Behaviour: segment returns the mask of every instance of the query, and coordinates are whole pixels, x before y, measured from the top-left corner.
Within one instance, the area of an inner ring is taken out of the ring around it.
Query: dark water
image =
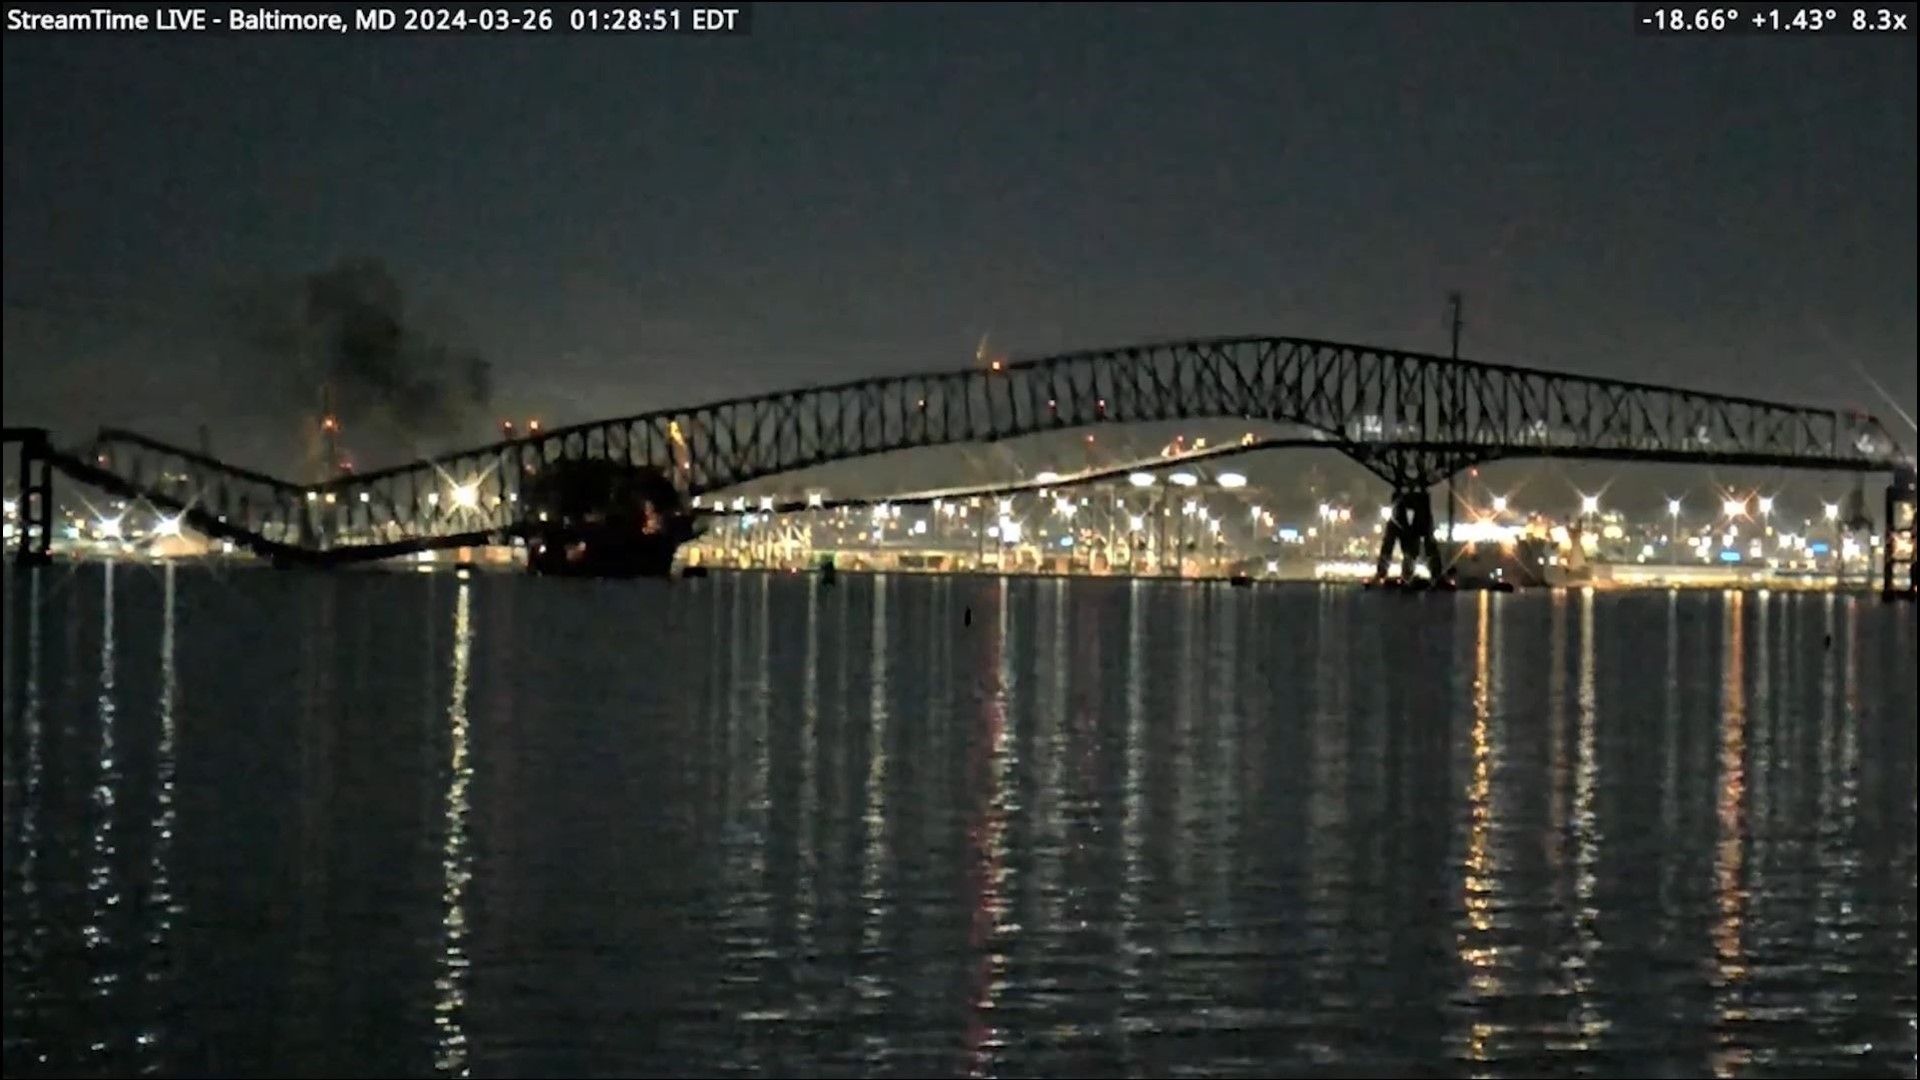
[[[1099,582],[741,578],[662,584],[240,573],[120,566],[7,578],[5,757],[5,1075],[1368,1075],[1915,1076],[1916,634],[1912,608],[1823,596],[1633,594],[1424,597]]]

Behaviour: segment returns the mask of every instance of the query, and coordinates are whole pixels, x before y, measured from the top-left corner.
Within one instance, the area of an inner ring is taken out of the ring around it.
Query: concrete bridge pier
[[[1435,584],[1442,580],[1443,568],[1430,492],[1425,488],[1396,490],[1391,506],[1391,514],[1383,528],[1381,546],[1376,568],[1376,578],[1385,580],[1397,545],[1402,555],[1400,578],[1412,581],[1416,560],[1424,559]]]
[[[1920,588],[1920,576],[1915,572],[1920,566],[1920,553],[1916,553],[1916,503],[1920,501],[1916,491],[1916,475],[1911,471],[1898,472],[1886,491],[1885,504],[1885,533],[1882,543],[1883,581],[1882,596],[1887,599],[1913,599]]]
[[[19,522],[16,528],[15,561],[20,566],[46,565],[51,561],[50,548],[54,525],[53,478],[50,433],[43,428],[7,428],[4,432],[4,443],[18,445]]]

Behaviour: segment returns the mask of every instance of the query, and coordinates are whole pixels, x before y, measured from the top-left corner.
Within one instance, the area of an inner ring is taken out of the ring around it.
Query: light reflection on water
[[[466,989],[471,963],[465,945],[468,934],[465,894],[473,873],[468,821],[470,810],[469,791],[473,776],[467,701],[472,650],[471,585],[464,582],[458,586],[454,619],[448,721],[450,747],[445,802],[445,835],[442,859],[444,926],[438,976],[434,979],[436,1023],[439,1030],[434,1069],[444,1075],[469,1076],[467,1042],[463,1024]]]
[[[1915,634],[1910,612],[1851,597],[1675,594],[1382,597],[1332,589],[1250,590],[1119,582],[753,577],[612,586],[516,579],[238,574],[127,566],[8,575],[5,744],[5,1075],[534,1075],[1807,1075],[1915,1075]]]

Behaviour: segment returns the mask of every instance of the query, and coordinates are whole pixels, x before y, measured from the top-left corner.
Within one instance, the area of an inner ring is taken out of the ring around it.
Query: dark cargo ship
[[[669,576],[676,550],[699,534],[678,490],[660,470],[604,460],[552,462],[524,480],[520,496],[529,528],[527,565],[530,572],[547,575],[621,578]]]

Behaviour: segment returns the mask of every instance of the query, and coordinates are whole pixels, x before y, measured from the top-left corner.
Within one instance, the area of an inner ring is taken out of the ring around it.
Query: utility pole
[[[1451,359],[1457,363],[1460,358],[1460,342],[1462,327],[1462,294],[1455,290],[1449,294],[1451,314]],[[1459,376],[1457,370],[1450,384],[1448,415],[1448,438],[1456,438],[1461,404],[1457,388]],[[1455,503],[1454,472],[1450,470],[1448,476],[1447,507],[1447,539],[1449,547],[1449,565],[1452,561],[1452,548],[1455,532]]]

